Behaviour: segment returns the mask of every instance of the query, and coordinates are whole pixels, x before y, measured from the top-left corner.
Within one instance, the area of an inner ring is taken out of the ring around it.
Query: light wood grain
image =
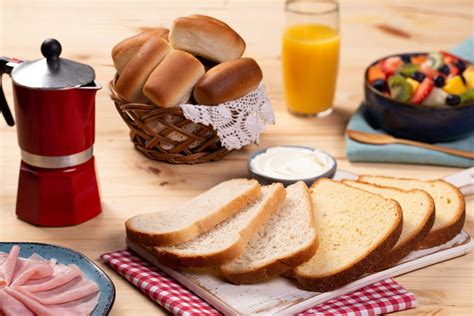
[[[276,113],[277,124],[268,128],[262,136],[260,146],[291,144],[318,146],[336,156],[340,169],[360,173],[416,177],[425,179],[442,177],[460,170],[446,167],[362,163],[352,164],[346,160],[343,134],[347,121],[362,99],[363,72],[367,64],[381,56],[403,51],[449,49],[471,34],[473,27],[472,1],[427,1],[341,1],[342,52],[334,114],[324,119],[302,119],[288,115],[283,100],[280,65],[280,38],[283,25],[283,1],[210,1],[181,1],[147,0],[138,1],[48,0],[33,1],[19,0],[0,0],[0,55],[31,59],[40,58],[39,46],[45,37],[57,37],[63,45],[62,56],[89,64],[95,68],[98,81],[105,86],[114,74],[109,51],[117,41],[136,32],[142,27],[167,26],[175,17],[195,13],[208,14],[224,20],[240,32],[247,42],[247,55],[255,58],[263,69],[265,83]],[[118,292],[112,315],[153,315],[164,311],[98,260],[99,253],[124,248],[124,220],[133,214],[171,207],[223,180],[246,175],[246,157],[258,147],[254,145],[228,155],[223,161],[196,166],[174,166],[148,160],[134,150],[128,139],[128,132],[108,96],[108,91],[105,87],[97,94],[97,122],[95,150],[104,210],[100,216],[80,226],[68,228],[38,228],[20,221],[14,215],[20,157],[14,128],[8,128],[0,118],[0,241],[31,241],[53,243],[79,250],[99,264],[113,279]],[[402,285],[416,293],[418,300],[418,308],[405,313],[436,314],[472,314],[474,298],[474,253],[396,278]],[[474,233],[474,202],[471,196],[467,201],[466,231]],[[12,102],[9,80],[3,79],[8,101]],[[391,29],[401,30],[390,34]]]

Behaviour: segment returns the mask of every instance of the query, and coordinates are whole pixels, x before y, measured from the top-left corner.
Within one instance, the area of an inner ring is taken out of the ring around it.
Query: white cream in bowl
[[[250,163],[251,169],[256,173],[268,177],[285,180],[295,180],[313,178],[325,173],[335,166],[334,159],[326,153],[317,149],[313,149],[302,147],[293,146],[283,147],[270,147],[264,152],[255,156]]]

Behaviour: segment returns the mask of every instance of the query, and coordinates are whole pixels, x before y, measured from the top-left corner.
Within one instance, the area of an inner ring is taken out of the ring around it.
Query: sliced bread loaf
[[[194,198],[180,206],[172,210],[162,211],[135,216],[127,220],[125,224],[128,239],[143,245],[150,246],[166,246],[178,244],[187,241],[212,228],[245,207],[259,199],[261,195],[260,186],[256,180],[240,179],[233,179],[221,183]]]
[[[353,281],[372,269],[380,260],[388,255],[400,236],[402,229],[402,212],[399,204],[395,201],[328,179],[320,179],[315,182],[310,189],[312,199],[314,207],[317,211],[318,232],[320,240],[320,245],[315,255],[306,262],[294,269],[294,275],[302,288],[313,291],[330,291]]]
[[[282,204],[285,200],[286,192],[281,182],[270,185],[261,187],[262,195],[260,199],[240,211],[217,225],[213,228],[186,242],[177,245],[165,247],[153,247],[152,252],[160,263],[172,267],[211,267],[220,265],[239,256],[244,250],[249,240],[252,236]]]
[[[225,278],[234,284],[247,284],[259,282],[281,274],[307,260],[314,255],[318,245],[318,241],[312,205],[308,189],[302,181],[287,187],[286,192],[286,199],[280,209],[273,214],[266,223],[250,240],[241,256],[222,265],[220,269]]]
[[[388,255],[376,266],[374,270],[380,270],[391,266],[399,261],[418,246],[419,242],[426,236],[432,227],[434,222],[435,216],[434,202],[430,195],[421,190],[415,190],[405,191],[400,189],[380,186],[372,184],[350,180],[343,180],[343,183],[376,194],[378,194],[385,198],[397,201],[401,207],[403,215],[403,227],[401,235],[398,241]]]
[[[399,188],[404,190],[417,189],[425,191],[432,196],[435,204],[435,221],[431,230],[428,234],[420,243],[418,247],[422,249],[428,248],[443,244],[455,237],[462,229],[465,219],[465,202],[462,193],[454,186],[443,180],[426,181],[411,179],[396,178],[381,176],[360,176],[358,180],[383,186]]]

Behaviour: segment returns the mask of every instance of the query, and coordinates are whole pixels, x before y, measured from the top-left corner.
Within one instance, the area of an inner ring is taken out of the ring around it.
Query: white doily
[[[264,129],[266,124],[274,124],[275,120],[273,110],[270,102],[267,96],[263,83],[259,84],[258,88],[241,98],[223,103],[216,106],[185,104],[180,105],[183,111],[185,117],[195,123],[200,123],[207,126],[211,125],[216,131],[220,139],[222,146],[229,150],[238,149],[246,145],[259,142],[259,135]]]

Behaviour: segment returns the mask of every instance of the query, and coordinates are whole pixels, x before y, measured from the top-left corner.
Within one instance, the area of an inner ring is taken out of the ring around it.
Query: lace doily
[[[263,83],[260,83],[259,87],[243,97],[214,106],[186,104],[180,105],[183,111],[185,117],[195,123],[200,123],[207,126],[211,125],[216,131],[221,141],[222,146],[229,150],[238,149],[246,145],[259,142],[259,135],[265,128],[266,124],[274,124],[275,120],[273,110],[270,102],[267,96]]]

